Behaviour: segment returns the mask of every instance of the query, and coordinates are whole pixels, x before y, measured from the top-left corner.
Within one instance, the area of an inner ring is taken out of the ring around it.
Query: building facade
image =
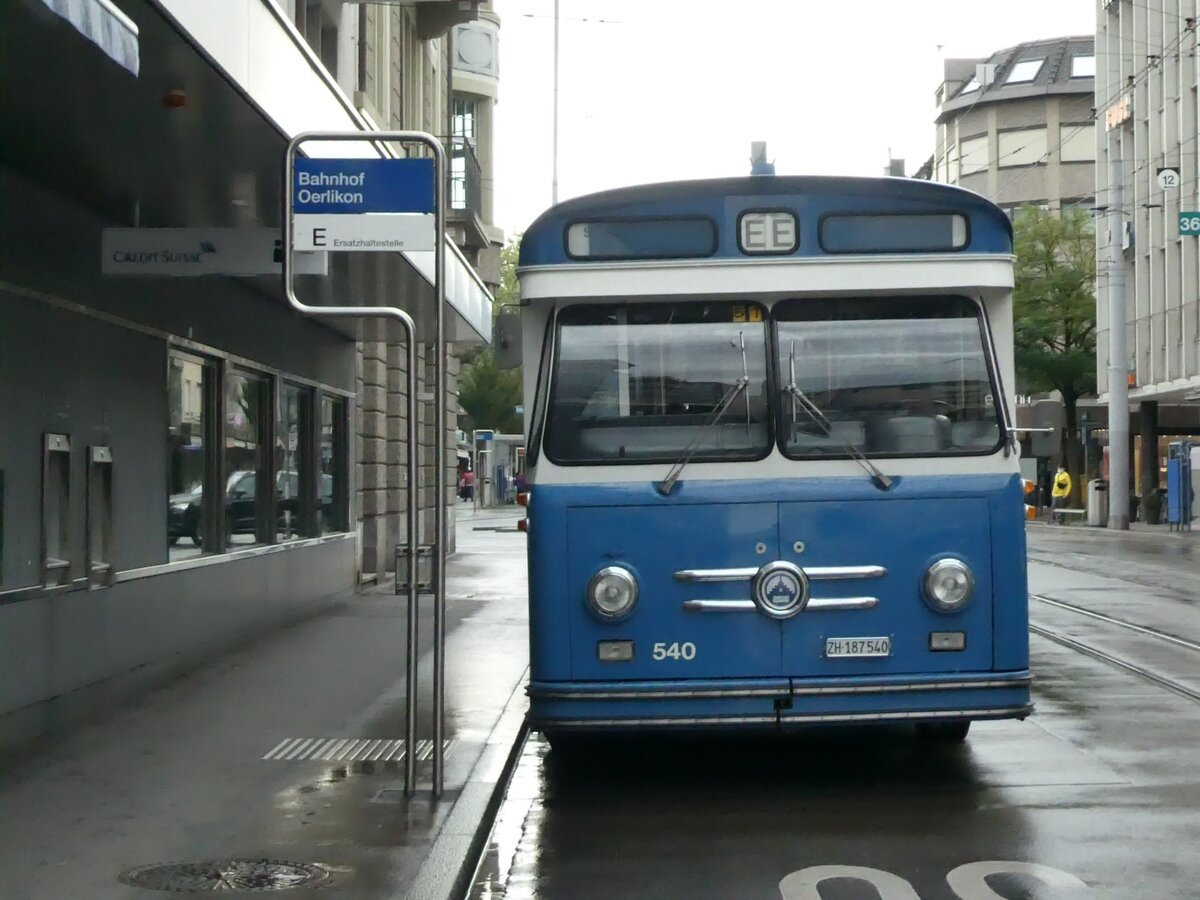
[[[991,199],[1012,215],[1027,204],[1055,212],[1081,208],[1092,214],[1095,179],[1095,142],[1092,106],[1094,87],[1095,57],[1093,36],[1077,36],[1027,42],[1000,50],[986,58],[945,60],[943,83],[937,88],[936,151],[917,176],[959,185]],[[1057,392],[1053,397],[1018,395],[1017,422],[1032,429],[1021,438],[1028,476],[1040,484],[1063,458],[1064,409]]]
[[[987,197],[1009,211],[1030,204],[1056,210],[1077,205],[1091,210],[1094,187],[1095,142],[1091,108],[1094,88],[1095,57],[1091,35],[1029,42],[1001,50],[984,59],[946,59],[943,82],[937,89],[936,139],[930,174],[933,180],[959,185]]]
[[[1098,53],[1094,106],[1097,110],[1097,202],[1105,210],[1109,202],[1110,153],[1120,153],[1123,196],[1122,260],[1112,261],[1108,245],[1109,216],[1099,228],[1097,303],[1097,377],[1101,399],[1107,399],[1109,358],[1109,273],[1115,263],[1125,267],[1125,320],[1129,398],[1137,414],[1133,424],[1141,434],[1134,484],[1139,495],[1160,475],[1166,440],[1200,433],[1200,236],[1180,228],[1180,214],[1200,210],[1200,190],[1196,18],[1200,10],[1196,0],[1098,0],[1096,45]],[[1178,174],[1159,183],[1163,170]]]
[[[385,569],[402,529],[406,396],[402,338],[377,321],[321,320],[296,314],[281,294],[279,251],[283,148],[298,132],[403,127],[452,136],[453,30],[487,21],[494,44],[497,23],[472,2],[433,0],[396,7],[314,0],[82,0],[71,5],[21,0],[0,4],[0,77],[7,87],[0,95],[0,230],[0,500],[0,749],[59,728],[314,609]],[[423,443],[432,446],[432,286],[423,259],[377,253],[315,256],[300,267],[296,291],[309,304],[401,305],[417,320],[421,350]],[[491,338],[491,298],[481,271],[497,234],[448,249],[448,334],[458,346]],[[449,379],[447,483],[453,491],[454,381]],[[435,461],[427,448],[421,477],[430,507]]]
[[[446,148],[449,162],[447,233],[454,253],[490,291],[499,283],[502,233],[492,225],[492,109],[498,97],[499,19],[487,3],[426,2],[402,4],[345,3],[340,0],[287,0],[286,10],[320,62],[369,124],[383,129],[416,130],[439,136]],[[386,324],[366,322],[357,349],[358,404],[355,431],[358,496],[356,528],[360,537],[358,567],[362,581],[382,580],[394,568],[395,547],[405,536],[407,500],[404,489],[406,398],[405,344],[389,338]],[[421,427],[422,542],[432,543],[434,491],[433,408],[427,403]],[[451,346],[447,384],[448,465],[456,472],[455,441],[459,362],[455,347],[473,343],[472,336]],[[422,384],[433,384],[432,360],[427,343],[419,351]],[[453,550],[455,477],[449,477],[448,544]]]

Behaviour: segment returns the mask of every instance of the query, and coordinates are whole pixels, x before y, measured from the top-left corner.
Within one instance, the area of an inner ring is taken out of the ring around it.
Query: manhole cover
[[[320,865],[269,859],[228,859],[185,863],[160,864],[132,868],[121,873],[118,879],[129,885],[153,890],[184,893],[190,892],[235,891],[276,891],[318,885],[330,879],[330,872]]]

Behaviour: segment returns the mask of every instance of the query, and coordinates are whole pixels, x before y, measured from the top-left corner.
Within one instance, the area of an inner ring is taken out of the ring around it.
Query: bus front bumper
[[[663,681],[533,682],[528,686],[530,727],[540,730],[604,731],[625,729],[782,728],[790,725],[848,724],[1024,718],[1032,712],[1029,670],[928,676],[898,676],[831,678],[708,679]]]

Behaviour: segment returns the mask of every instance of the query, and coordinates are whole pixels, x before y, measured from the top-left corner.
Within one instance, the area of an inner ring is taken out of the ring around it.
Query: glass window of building
[[[456,96],[453,100],[452,128],[454,137],[467,139],[473,143],[477,137],[477,104],[475,100]]]
[[[227,544],[233,549],[265,542],[271,534],[269,520],[264,524],[264,513],[272,495],[267,480],[266,465],[268,460],[264,451],[264,437],[267,433],[268,383],[265,378],[241,371],[230,371],[225,380],[225,465],[224,530]]]
[[[1001,131],[998,135],[998,151],[997,163],[1000,168],[1034,165],[1043,161],[1048,152],[1046,127]]]
[[[322,533],[348,531],[348,476],[347,405],[346,400],[322,394],[318,454],[319,460],[318,491],[320,529]]]
[[[465,153],[461,152],[456,148],[451,157],[450,164],[451,169],[450,178],[450,191],[449,204],[452,209],[467,209],[466,162]]]
[[[1095,77],[1095,55],[1089,55],[1079,54],[1072,57],[1071,70],[1071,78]]]
[[[1007,77],[1005,83],[1008,84],[1027,83],[1035,80],[1045,62],[1044,58],[1021,61],[1014,65]]]
[[[961,164],[961,175],[967,175],[987,170],[989,166],[988,150],[989,140],[987,134],[963,140],[960,144]]]
[[[297,29],[320,59],[327,71],[336,78],[338,65],[338,31],[337,24],[333,18],[326,10],[321,0],[298,0],[295,4],[295,22]]]
[[[207,435],[212,423],[211,410],[219,373],[215,365],[199,357],[172,352],[169,359],[168,388],[168,505],[167,528],[168,560],[173,562],[216,550],[210,537],[209,504],[205,503],[214,450]]]
[[[312,454],[312,411],[313,393],[311,389],[284,382],[279,393],[279,416],[275,439],[275,472],[276,538],[281,541],[310,536],[316,533],[314,491],[315,467]]]
[[[1060,157],[1063,162],[1092,162],[1095,160],[1096,142],[1095,127],[1091,122],[1073,125],[1065,124],[1060,126]]]

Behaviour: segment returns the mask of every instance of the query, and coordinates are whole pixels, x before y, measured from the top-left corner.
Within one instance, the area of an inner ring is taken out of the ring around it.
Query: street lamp
[[[553,89],[552,112],[552,206],[558,203],[558,155],[559,61],[560,0],[555,0],[553,14]],[[620,20],[578,18],[574,21],[591,22],[599,24],[618,24]],[[525,18],[542,18],[535,14],[525,13]]]

